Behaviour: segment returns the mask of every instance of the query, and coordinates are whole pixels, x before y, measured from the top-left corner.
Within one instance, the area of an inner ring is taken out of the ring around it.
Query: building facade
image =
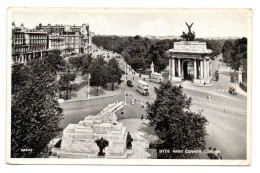
[[[28,29],[23,26],[23,23],[20,27],[16,27],[14,23],[13,22],[12,31],[12,61],[15,62],[19,61],[20,62],[25,62],[32,59],[42,57],[44,53],[45,54],[47,53],[48,49],[48,36],[47,32],[41,31],[43,30]]]
[[[62,52],[65,48],[65,38],[60,35],[57,32],[56,34],[54,33],[52,34],[50,34],[49,37],[48,41],[49,49],[52,50],[62,50]]]
[[[86,52],[90,49],[92,40],[91,37],[92,35],[89,29],[89,25],[85,24],[80,25],[82,26],[70,25],[51,25],[49,24],[44,26],[40,23],[36,28],[40,30],[43,30],[47,32],[49,36],[49,49],[51,50],[56,49],[60,50],[64,53],[67,54],[71,54],[75,53],[78,54]]]
[[[21,26],[17,27],[13,21],[12,26],[12,62],[25,62],[32,59],[42,57],[48,54],[48,51],[55,50],[60,50],[64,54],[79,54],[84,53],[90,51],[92,42],[91,37],[95,34],[89,30],[89,25],[83,23],[82,26],[70,25],[55,25],[53,26],[49,24],[44,27],[41,23],[33,29],[29,29],[25,28],[23,24]]]

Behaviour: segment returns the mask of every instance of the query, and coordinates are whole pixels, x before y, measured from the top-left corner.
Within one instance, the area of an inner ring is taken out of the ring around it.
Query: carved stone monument
[[[120,102],[118,103],[114,103],[109,105],[98,114],[95,116],[88,115],[83,121],[81,121],[77,124],[70,124],[64,129],[63,134],[61,146],[59,151],[56,151],[59,158],[98,158],[98,153],[100,153],[100,148],[96,142],[102,138],[108,141],[109,145],[102,148],[101,154],[103,153],[103,149],[105,150],[105,158],[125,158],[132,153],[126,151],[126,137],[127,139],[126,129],[121,122],[117,122],[117,117],[114,113],[119,110],[124,106],[124,102]]]
[[[212,82],[212,76],[213,72],[212,65],[212,50],[208,49],[206,42],[193,41],[195,37],[195,32],[190,31],[193,24],[189,25],[186,23],[189,31],[187,35],[184,31],[181,37],[185,40],[178,42],[174,42],[174,46],[173,49],[169,49],[168,52],[170,56],[169,59],[169,80],[176,82],[181,82],[185,80],[192,80],[195,85],[204,86],[211,86]]]

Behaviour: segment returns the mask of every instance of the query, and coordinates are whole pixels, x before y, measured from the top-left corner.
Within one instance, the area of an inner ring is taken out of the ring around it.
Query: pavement
[[[127,130],[131,135],[133,139],[132,145],[133,155],[130,156],[129,159],[148,159],[150,155],[150,153],[145,149],[149,147],[150,140],[153,139],[153,140],[157,139],[157,138],[153,130],[150,130],[149,124],[149,121],[144,119],[142,120],[139,118],[133,118],[129,119],[126,119],[120,120],[121,123],[122,121]]]

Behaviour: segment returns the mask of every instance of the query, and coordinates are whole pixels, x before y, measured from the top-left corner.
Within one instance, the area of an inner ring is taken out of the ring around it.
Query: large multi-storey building
[[[14,23],[12,25],[12,58],[13,62],[25,62],[31,59],[41,57],[48,53],[48,51],[53,50],[60,50],[64,54],[78,54],[86,52],[90,50],[92,40],[91,39],[94,33],[89,31],[89,25],[83,24],[81,26],[61,25],[57,25],[53,26],[49,24],[45,26],[41,24],[34,29],[29,29],[25,28],[23,24],[19,27],[16,27]]]
[[[24,27],[23,24],[19,27],[16,27],[14,23],[12,25],[12,61],[15,62],[19,61],[20,62],[25,62],[31,59],[41,57],[48,51],[48,41],[47,43],[48,37],[47,32],[45,32],[41,30],[31,29],[31,30]]]
[[[52,33],[54,34],[50,34],[49,37],[48,42],[50,51],[51,50],[64,50],[65,48],[65,38],[60,35],[57,33]]]
[[[89,49],[91,45],[91,34],[89,29],[89,25],[83,24],[80,26],[72,25],[74,26],[68,25],[55,25],[53,26],[49,24],[44,26],[41,24],[35,28],[48,32],[49,36],[49,48],[52,49],[58,49],[62,51],[64,53],[83,53],[89,50]]]

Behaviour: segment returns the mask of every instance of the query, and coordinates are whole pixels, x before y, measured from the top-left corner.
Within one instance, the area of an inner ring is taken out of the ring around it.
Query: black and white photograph
[[[182,9],[166,8],[162,9],[134,8],[8,8],[7,35],[7,107],[6,162],[10,164],[78,164],[169,165],[251,165],[251,75],[252,9]]]

